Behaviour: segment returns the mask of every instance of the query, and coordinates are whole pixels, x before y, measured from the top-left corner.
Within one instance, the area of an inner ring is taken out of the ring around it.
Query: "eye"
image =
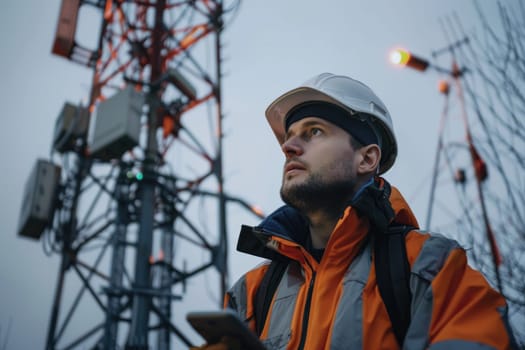
[[[310,131],[310,134],[313,136],[318,136],[322,134],[323,132],[323,130],[317,127],[312,127]]]

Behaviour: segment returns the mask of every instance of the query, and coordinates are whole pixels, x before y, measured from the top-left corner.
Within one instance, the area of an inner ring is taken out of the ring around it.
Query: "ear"
[[[359,154],[359,161],[357,165],[357,175],[367,175],[376,173],[380,163],[381,155],[381,150],[377,144],[370,144],[362,147],[358,150]]]

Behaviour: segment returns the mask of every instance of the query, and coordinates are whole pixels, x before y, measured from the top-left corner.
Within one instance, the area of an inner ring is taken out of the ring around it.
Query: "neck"
[[[350,201],[346,200],[341,203],[342,205],[338,207],[333,205],[331,209],[325,207],[305,213],[309,221],[309,228],[313,247],[317,249],[325,248],[337,223]],[[373,177],[365,177],[358,180],[350,197],[349,198],[355,199],[356,196],[360,195],[363,188],[367,186],[373,181]]]
[[[312,243],[313,247],[317,249],[325,248],[332,233],[340,217],[340,212],[336,215],[331,214],[327,213],[317,212],[315,213],[311,213],[307,216],[309,220],[309,226]]]

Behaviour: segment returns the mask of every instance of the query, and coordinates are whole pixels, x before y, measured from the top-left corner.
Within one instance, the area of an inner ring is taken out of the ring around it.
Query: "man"
[[[484,276],[468,267],[464,250],[454,241],[417,230],[418,224],[411,210],[399,192],[379,176],[392,166],[396,157],[397,149],[391,118],[384,104],[367,86],[351,78],[324,73],[276,99],[266,110],[266,116],[283,150],[285,161],[280,194],[286,205],[273,213],[257,227],[243,227],[238,246],[239,250],[281,262],[284,270],[271,282],[264,282],[271,265],[264,264],[246,273],[226,294],[225,305],[234,310],[259,336],[268,349],[446,349],[507,349],[511,347],[511,338],[505,322],[506,301],[486,283]],[[410,299],[405,310],[410,319],[402,333],[396,330],[377,282],[374,246],[384,232],[394,225],[403,225],[415,228],[403,236],[407,254],[400,265],[407,264]],[[276,285],[275,292],[266,290],[268,283]],[[257,295],[262,290],[273,295]],[[266,310],[261,305],[268,299]]]

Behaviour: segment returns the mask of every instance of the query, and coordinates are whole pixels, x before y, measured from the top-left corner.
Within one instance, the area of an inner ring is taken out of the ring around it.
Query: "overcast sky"
[[[399,145],[399,155],[395,166],[384,176],[405,194],[421,223],[425,215],[442,100],[437,90],[438,75],[430,72],[423,74],[414,71],[395,68],[387,61],[389,50],[400,45],[427,57],[435,50],[448,45],[439,21],[456,12],[469,32],[476,16],[472,2],[465,0],[373,0],[369,1],[347,0],[308,1],[300,0],[268,0],[264,1],[244,1],[236,18],[226,29],[223,37],[226,75],[223,86],[225,121],[225,160],[226,190],[259,205],[267,213],[282,204],[278,194],[281,176],[282,154],[264,118],[264,109],[275,97],[319,73],[326,72],[349,75],[366,83],[384,100],[392,115]],[[37,157],[48,157],[55,119],[65,101],[78,102],[86,99],[89,91],[91,73],[88,69],[50,54],[59,9],[60,1],[27,1],[3,0],[0,15],[0,101],[3,125],[0,129],[0,154],[3,162],[1,187],[0,284],[0,348],[5,339],[7,328],[11,325],[7,349],[43,349],[59,261],[59,256],[46,257],[40,243],[16,237],[16,228],[25,181]],[[234,242],[241,224],[256,224],[256,219],[233,208],[228,222],[230,241]],[[232,282],[257,261],[233,252],[230,257]],[[181,310],[201,308],[208,303],[189,296],[182,301]],[[451,58],[443,57],[438,63],[448,66]],[[192,286],[203,289],[210,286]]]

